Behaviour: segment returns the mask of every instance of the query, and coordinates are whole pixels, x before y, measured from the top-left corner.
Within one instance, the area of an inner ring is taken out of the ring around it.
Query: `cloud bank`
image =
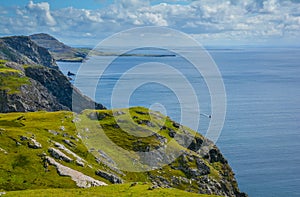
[[[9,9],[4,8],[0,8],[1,17],[0,26],[3,35],[16,34],[30,34],[36,32],[46,32],[61,37],[68,37],[73,39],[92,40],[101,39],[112,34],[132,27],[153,26],[163,26],[173,28],[182,31],[191,35],[200,41],[209,43],[212,42],[234,42],[238,43],[249,42],[272,42],[274,41],[292,43],[299,42],[300,33],[300,2],[295,0],[223,0],[175,1],[177,0],[163,2],[142,0],[119,0],[102,9],[94,9],[92,10],[69,7],[51,10],[51,6],[48,2],[36,3],[29,1],[28,5],[24,7],[17,7]]]

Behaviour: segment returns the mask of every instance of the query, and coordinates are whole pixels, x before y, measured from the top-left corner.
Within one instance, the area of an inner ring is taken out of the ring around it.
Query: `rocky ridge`
[[[0,38],[0,59],[2,59],[14,62],[21,64],[40,65],[42,65],[51,68],[58,69],[57,65],[54,59],[46,48],[41,47],[34,42],[27,36],[13,36],[11,37],[4,37]]]
[[[11,112],[20,112],[44,110],[47,111],[72,110],[75,112],[79,112],[85,109],[103,109],[104,107],[100,104],[94,102],[89,98],[85,96],[76,88],[70,83],[66,76],[65,76],[58,70],[49,68],[42,66],[31,66],[27,65],[25,66],[12,62],[3,62],[0,68],[0,80],[3,85],[0,85],[0,112],[4,113]],[[20,83],[11,85],[12,81],[20,81]]]

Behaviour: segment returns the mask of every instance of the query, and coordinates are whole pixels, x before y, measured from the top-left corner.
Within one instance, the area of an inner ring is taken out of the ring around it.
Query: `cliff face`
[[[75,112],[79,112],[85,109],[101,109],[105,108],[101,104],[97,104],[87,97],[81,94],[79,90],[75,88],[61,72],[57,70],[41,66],[23,66],[19,64],[11,62],[4,62],[0,68],[0,112],[22,112],[43,110],[47,111],[70,110]],[[73,107],[72,102],[73,99],[77,99],[77,105]]]
[[[84,109],[103,109],[104,107],[100,104],[96,103],[87,97],[81,94],[81,92],[71,84],[67,78],[59,71],[54,58],[51,55],[47,49],[38,45],[27,36],[14,36],[8,37],[0,38],[0,59],[11,61],[9,62],[1,61],[0,72],[0,112],[32,111],[43,110],[50,111],[67,110],[71,110],[75,112],[79,112]],[[72,106],[72,99],[76,99],[76,106]],[[38,36],[37,38],[42,38]],[[67,47],[61,43],[63,46]]]
[[[10,37],[6,37],[0,38],[0,59],[2,59],[14,62],[21,64],[40,65],[47,66],[45,67],[53,68],[57,69],[58,68],[54,59],[51,55],[48,50],[44,48],[39,46],[34,42],[27,36],[14,36]]]
[[[85,109],[103,109],[104,107],[100,104],[96,103],[89,98],[81,94],[81,92],[69,82],[69,81],[59,70],[49,69],[45,67],[26,67],[25,72],[26,76],[38,82],[43,86],[55,97],[56,97],[58,102],[62,105],[75,112],[80,112]],[[77,104],[73,106],[72,104],[75,99]]]

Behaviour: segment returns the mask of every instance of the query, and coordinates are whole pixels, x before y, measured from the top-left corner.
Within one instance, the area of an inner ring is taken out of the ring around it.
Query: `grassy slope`
[[[65,190],[68,188],[76,188],[75,183],[68,177],[59,176],[53,166],[49,166],[48,171],[44,170],[42,155],[44,153],[48,154],[48,148],[53,146],[54,141],[64,144],[63,140],[67,139],[76,145],[72,147],[65,144],[65,146],[87,161],[92,168],[86,166],[84,167],[77,166],[74,162],[68,163],[62,162],[63,165],[70,167],[96,179],[103,181],[110,184],[107,180],[95,175],[95,170],[100,169],[117,174],[126,182],[149,182],[148,175],[163,175],[170,178],[174,175],[189,178],[180,170],[173,169],[169,164],[159,170],[154,170],[147,173],[141,172],[125,172],[125,177],[111,170],[106,165],[97,163],[93,154],[87,150],[92,147],[103,150],[106,154],[113,158],[119,157],[124,159],[124,166],[127,162],[126,157],[135,157],[135,152],[131,151],[131,155],[122,154],[118,151],[112,149],[110,145],[111,141],[128,150],[137,146],[141,148],[147,145],[153,145],[158,144],[157,139],[150,137],[143,137],[139,144],[135,144],[136,140],[136,136],[130,136],[119,128],[114,127],[116,122],[110,110],[105,110],[95,111],[87,110],[77,116],[71,112],[41,112],[19,113],[0,114],[0,156],[1,160],[0,165],[0,188],[9,191],[13,190],[59,188],[64,188],[64,192],[79,193],[81,190]],[[129,123],[125,121],[125,126],[135,129],[136,134],[149,130],[157,131],[160,126],[164,125],[169,128],[176,129],[170,119],[157,113],[151,118],[148,113],[148,109],[137,107],[129,109],[129,114],[136,122],[142,120],[150,120],[154,123],[151,128],[146,125],[142,125],[135,128],[133,123]],[[31,149],[27,147],[27,142],[19,140],[21,136],[30,137],[34,135],[37,141],[43,145],[42,149]],[[92,120],[88,118],[89,114],[96,112],[100,115],[105,113],[105,117],[100,120]],[[193,181],[191,184],[182,185],[177,188],[191,190],[196,192]],[[88,131],[88,140],[84,143],[76,135],[85,133],[82,131]],[[208,164],[211,169],[211,176],[217,180],[219,176],[218,171]],[[111,186],[106,189],[98,188],[106,193],[110,188],[117,187],[121,187],[117,191],[121,190],[127,186]],[[170,140],[167,130],[161,130],[158,133]],[[184,148],[174,143],[173,148],[185,150]],[[124,114],[117,117],[124,120],[129,117]],[[82,191],[97,192],[98,189],[82,190]],[[58,135],[50,134],[49,130],[58,132]],[[80,123],[73,123],[76,118],[81,120]],[[162,190],[165,192],[176,191],[174,190]],[[128,196],[129,194],[125,192],[122,196]],[[177,159],[174,163],[181,164]],[[191,163],[187,165],[193,166],[196,163]],[[53,192],[63,192],[58,190],[53,190]],[[7,154],[1,150],[6,150]],[[122,109],[121,111],[126,111],[126,109]],[[141,189],[146,186],[140,186]],[[148,191],[142,192],[147,194]]]
[[[18,93],[19,91],[20,86],[29,83],[29,79],[22,74],[21,71],[20,71],[6,67],[5,65],[6,61],[4,60],[0,60],[0,90],[4,90],[8,92],[10,94]]]
[[[100,196],[104,197],[113,196],[126,197],[130,196],[134,197],[134,196],[138,197],[142,196],[147,197],[181,197],[185,196],[194,197],[217,197],[213,195],[205,195],[190,193],[176,189],[159,189],[149,190],[150,185],[148,184],[139,183],[138,185],[132,186],[130,185],[132,184],[112,185],[104,187],[91,188],[87,189],[55,189],[39,190],[17,191],[9,192],[4,196],[10,197],[21,196],[19,197],[26,196],[38,197],[59,196],[71,196],[75,197],[88,196]]]

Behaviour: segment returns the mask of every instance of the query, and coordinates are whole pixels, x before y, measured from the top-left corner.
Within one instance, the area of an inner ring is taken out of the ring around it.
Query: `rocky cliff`
[[[40,47],[27,36],[14,36],[10,37],[6,37],[0,38],[0,59],[2,59],[14,62],[21,64],[40,65],[46,66],[47,67],[56,69],[58,68],[54,59],[46,48]]]
[[[48,111],[71,110],[75,112],[79,112],[85,109],[101,109],[105,108],[101,104],[97,104],[87,97],[81,94],[79,90],[75,88],[63,74],[58,70],[49,68],[42,66],[31,66],[27,65],[25,66],[12,62],[8,62],[2,61],[0,68],[0,112],[22,112],[43,110]],[[72,106],[72,101],[76,99],[76,106]]]

